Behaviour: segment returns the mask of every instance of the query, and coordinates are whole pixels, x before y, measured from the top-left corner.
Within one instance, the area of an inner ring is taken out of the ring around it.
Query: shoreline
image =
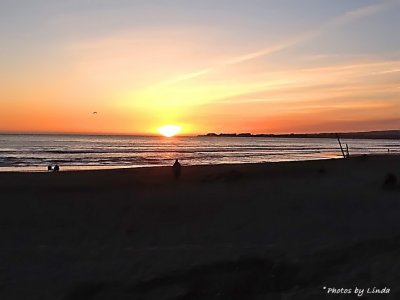
[[[156,168],[160,168],[171,167],[171,165],[143,165],[131,166],[133,165],[125,166],[121,165],[109,166],[101,165],[85,166],[81,165],[71,166],[73,165],[66,166],[60,165],[60,172],[94,171],[114,170],[131,169],[137,169]],[[254,165],[262,164],[298,162],[316,161],[323,160],[340,159],[343,157],[330,157],[328,158],[317,158],[309,159],[289,160],[271,161],[259,162],[233,163],[199,164],[187,165],[183,164],[184,167],[191,167],[214,166],[218,166],[222,165],[227,166]],[[21,167],[0,167],[0,174],[3,173],[53,173],[47,170],[47,166],[23,166]],[[9,169],[3,171],[2,169]]]
[[[167,168],[173,166],[171,165],[143,165],[131,166],[133,165],[125,166],[121,165],[109,166],[104,165],[86,166],[81,165],[73,166],[66,166],[60,165],[60,172],[86,172],[99,171],[122,170],[134,170],[138,169],[161,168]],[[183,168],[194,167],[229,166],[233,167],[237,166],[260,165],[266,165],[280,163],[312,162],[318,161],[341,160],[344,158],[339,153],[336,157],[318,158],[307,159],[291,160],[268,161],[260,162],[233,163],[201,164],[186,165],[183,163]],[[24,166],[22,167],[0,167],[0,174],[19,173],[54,173],[47,170],[47,166]],[[374,153],[370,154],[356,154],[351,156],[350,159],[356,159],[364,156],[373,157],[395,157],[400,156],[400,153]]]

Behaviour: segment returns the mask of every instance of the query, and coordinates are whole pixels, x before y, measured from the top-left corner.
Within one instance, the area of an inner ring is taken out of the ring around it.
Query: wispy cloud
[[[333,20],[326,25],[329,26],[340,26],[357,20],[363,18],[373,15],[391,8],[392,7],[400,4],[400,0],[389,0],[387,1],[382,1],[378,3],[359,8],[351,11],[349,11],[342,15],[337,17]]]
[[[385,60],[371,59],[357,62],[353,61],[343,64],[331,65],[320,67],[300,68],[260,74],[259,78],[252,78],[252,83],[267,83],[271,80],[277,80],[280,84],[245,89],[241,92],[227,94],[226,97],[216,97],[204,104],[207,109],[216,111],[222,114],[228,111],[240,112],[244,111],[261,122],[266,119],[283,117],[289,114],[295,114],[287,117],[288,120],[299,120],[300,115],[304,117],[303,122],[308,123],[304,120],[311,120],[307,126],[313,127],[312,119],[319,119],[322,113],[329,114],[328,118],[343,117],[367,118],[371,120],[385,115],[389,117],[393,114],[399,112],[398,75],[395,71],[399,69],[400,60]],[[283,126],[281,121],[277,120],[278,126]]]
[[[187,73],[177,76],[172,79],[164,81],[157,85],[158,87],[162,87],[171,85],[194,78],[204,75],[205,75],[213,70],[212,68],[207,68],[209,69],[205,69],[197,71],[191,73]]]
[[[389,9],[394,6],[400,5],[400,0],[389,0],[374,4],[373,4],[349,11],[319,26],[318,29],[312,30],[291,38],[281,43],[238,56],[221,62],[212,66],[199,71],[196,71],[181,75],[165,82],[166,85],[173,84],[192,79],[198,77],[206,75],[221,68],[242,63],[272,54],[300,44],[317,37],[330,30],[344,26],[349,23],[354,22],[360,19],[365,18]]]

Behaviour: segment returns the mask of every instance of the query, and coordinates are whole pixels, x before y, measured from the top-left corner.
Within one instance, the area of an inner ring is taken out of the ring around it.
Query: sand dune
[[[184,167],[179,181],[174,179],[171,168],[153,168],[47,173],[0,173],[0,230],[1,234],[0,299],[325,299],[350,299],[356,295],[327,295],[324,286],[342,288],[367,287],[390,288],[390,292],[378,299],[400,299],[400,221],[400,189],[397,184],[382,186],[388,172],[400,178],[400,156],[375,156],[366,158],[358,157],[347,160],[332,160],[259,164]],[[377,295],[364,295],[362,299],[375,299]]]

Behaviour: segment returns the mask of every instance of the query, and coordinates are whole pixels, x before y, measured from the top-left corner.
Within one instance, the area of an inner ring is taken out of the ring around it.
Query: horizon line
[[[297,135],[306,134],[310,135],[317,134],[324,134],[357,133],[384,132],[400,131],[400,129],[380,129],[382,130],[346,131],[326,131],[304,132],[292,132],[270,133],[254,133],[246,131],[234,132],[216,132],[212,131],[204,133],[197,133],[180,135],[178,134],[174,137],[192,137],[205,136],[208,134],[214,134],[218,135],[223,134],[234,134],[238,135],[241,134],[262,135]],[[8,131],[0,131],[0,135],[61,135],[84,136],[121,136],[144,137],[157,137],[166,138],[160,134],[128,133],[107,133],[85,132],[38,132],[22,131],[18,132]]]

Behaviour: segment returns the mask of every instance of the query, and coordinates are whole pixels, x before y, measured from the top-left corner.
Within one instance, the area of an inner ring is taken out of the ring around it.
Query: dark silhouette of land
[[[282,138],[332,138],[336,139],[336,133],[301,133],[279,134],[263,134],[241,133],[208,133],[205,135],[198,135],[201,137],[259,137]],[[385,131],[379,131],[357,132],[343,132],[339,133],[341,138],[354,139],[400,139],[400,130],[387,130]]]

